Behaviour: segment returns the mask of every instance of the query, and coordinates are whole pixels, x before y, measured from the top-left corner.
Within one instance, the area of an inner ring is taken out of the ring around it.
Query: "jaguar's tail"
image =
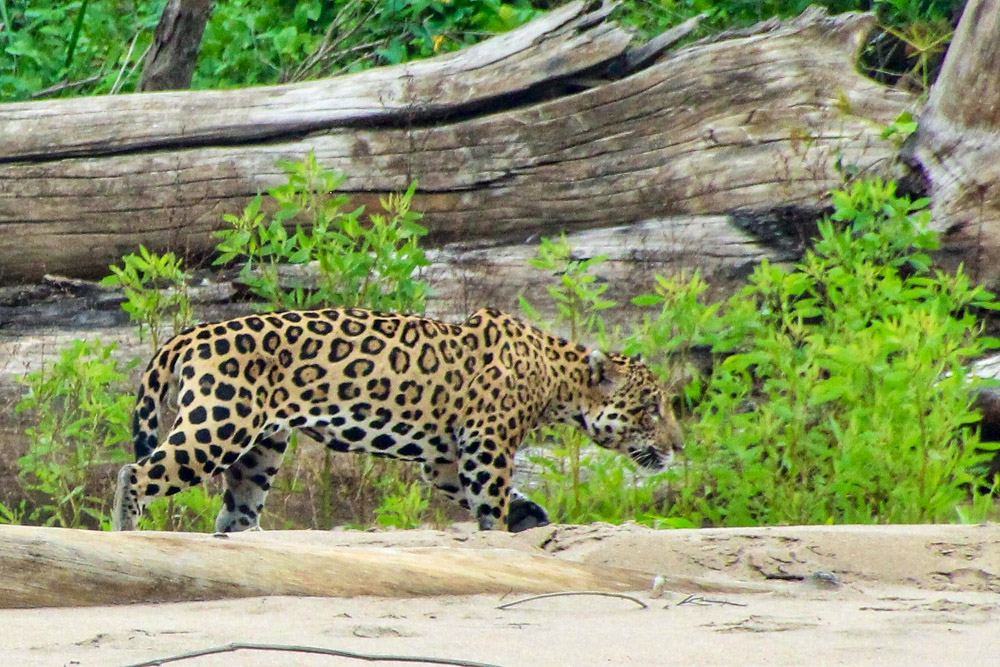
[[[158,349],[144,372],[140,384],[132,417],[132,433],[136,460],[149,455],[158,446],[158,430],[161,419],[161,407],[166,400],[172,387],[176,384],[176,366],[183,351],[191,341],[189,337],[175,336]]]

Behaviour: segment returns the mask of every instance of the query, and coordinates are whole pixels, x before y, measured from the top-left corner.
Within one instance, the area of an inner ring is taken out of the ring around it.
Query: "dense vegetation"
[[[976,475],[997,445],[979,443],[971,393],[983,380],[968,375],[967,361],[1000,342],[983,336],[975,313],[1000,306],[960,270],[953,274],[933,269],[926,251],[937,246],[937,235],[927,230],[928,202],[896,197],[894,184],[868,178],[833,193],[834,214],[819,222],[819,236],[802,261],[790,269],[763,263],[755,269],[744,289],[721,303],[704,299],[707,286],[697,275],[655,276],[655,292],[634,297],[633,303],[655,309],[622,340],[626,352],[637,352],[656,364],[664,378],[675,378],[688,439],[683,465],[648,477],[634,477],[612,455],[594,450],[584,455],[574,434],[552,433],[563,458],[539,457],[545,471],[537,499],[570,521],[637,519],[663,526],[746,525],[980,520],[993,510],[992,498],[978,489]],[[599,312],[609,306],[587,270],[601,259],[573,262],[564,247],[556,263],[543,243],[541,258],[560,280],[550,291],[560,305],[560,316],[584,323],[599,338],[607,336]],[[714,362],[707,369],[695,362],[696,351],[710,354]]]
[[[644,354],[675,388],[689,445],[679,465],[656,475],[640,475],[621,457],[593,448],[580,434],[553,428],[535,436],[530,450],[540,478],[529,492],[562,521],[637,519],[658,526],[979,520],[995,510],[976,473],[991,452],[978,442],[966,363],[995,342],[981,337],[977,314],[996,305],[962,273],[938,272],[925,254],[937,241],[925,228],[927,203],[899,198],[892,183],[861,179],[832,194],[834,214],[820,223],[815,247],[794,268],[760,265],[741,294],[713,303],[698,275],[657,276],[634,302],[650,311],[629,333],[606,327],[603,311],[612,306],[594,272],[603,258],[575,261],[565,240],[543,240],[535,264],[554,275],[549,291],[559,319],[542,323],[535,305],[523,301],[524,316],[583,339]],[[284,164],[288,181],[247,206],[218,237],[218,261],[236,266],[262,309],[346,304],[421,311],[427,287],[420,278],[422,228],[409,204],[412,191],[386,198],[377,214],[351,209],[336,188],[343,176],[324,169],[311,158]],[[423,57],[456,48],[518,25],[559,2],[533,1],[218,0],[204,38],[193,87],[224,87],[290,81]],[[24,378],[26,393],[18,409],[39,415],[27,451],[18,462],[23,499],[17,506],[0,506],[0,521],[76,526],[108,525],[109,471],[128,458],[128,423],[134,388],[125,379],[138,360],[123,364],[113,345],[77,340],[49,366]],[[133,89],[164,0],[79,0],[64,3],[0,0],[0,100],[126,92]],[[328,452],[313,453],[308,465],[294,463],[304,454],[294,441],[265,513],[266,525],[329,527],[335,503],[351,505],[349,522],[407,527],[433,518],[438,509],[410,467],[359,456],[346,483],[337,482]],[[124,289],[124,307],[153,346],[196,317],[187,298],[188,277],[178,257],[139,250],[113,269],[107,281]],[[959,0],[898,0],[873,3],[886,32],[871,39],[872,67],[910,73],[924,86],[933,74],[933,56],[943,50]],[[654,2],[625,0],[618,17],[648,36],[702,12],[702,33],[799,12],[809,3],[803,0],[691,0]],[[204,486],[151,506],[144,527],[209,530],[220,501]],[[313,516],[285,512],[288,497],[306,496]],[[868,1],[828,0],[831,11],[871,8]],[[357,499],[374,487],[377,495],[367,506]],[[287,271],[295,264],[319,267],[317,272]],[[913,131],[909,120],[888,132]]]
[[[292,81],[405,61],[452,50],[514,27],[561,3],[555,0],[303,0],[217,0],[204,35],[192,87],[215,88]],[[0,0],[0,100],[133,91],[140,77],[142,61],[166,0],[76,0],[54,3],[44,0]],[[810,4],[821,4],[835,12],[874,8],[887,32],[872,40],[869,64],[873,70],[887,69],[897,73],[914,70],[917,78],[925,77],[934,64],[927,61],[944,49],[951,31],[949,22],[962,0],[625,0],[618,11],[620,20],[635,27],[642,36],[651,36],[696,14],[706,15],[699,34],[750,24],[768,17],[796,15]]]
[[[680,464],[655,475],[640,475],[626,458],[595,448],[576,430],[552,427],[534,436],[529,452],[540,474],[527,491],[563,522],[639,520],[657,526],[750,525],[784,523],[971,521],[990,516],[994,503],[978,473],[996,445],[979,443],[971,397],[979,381],[968,373],[967,362],[998,342],[982,337],[977,313],[998,307],[990,293],[972,284],[964,273],[935,270],[926,252],[936,246],[936,235],[926,229],[927,202],[897,197],[894,184],[867,178],[832,193],[834,214],[821,221],[813,249],[792,269],[761,263],[741,292],[722,302],[709,302],[698,274],[651,277],[651,292],[632,299],[650,312],[628,333],[606,326],[602,313],[613,305],[593,271],[604,258],[574,259],[566,240],[542,240],[535,265],[553,273],[548,295],[556,304],[557,320],[542,323],[533,304],[522,302],[526,317],[584,340],[643,355],[673,387],[689,444]],[[237,265],[260,310],[343,304],[420,311],[427,288],[418,271],[427,263],[418,241],[425,232],[408,206],[413,190],[383,199],[381,212],[366,215],[335,191],[342,178],[308,158],[283,164],[288,181],[269,190],[267,207],[257,197],[218,234],[218,262]],[[18,461],[24,499],[18,507],[0,507],[0,520],[72,526],[107,524],[109,467],[126,460],[132,387],[125,379],[129,365],[118,362],[112,345],[77,340],[51,365],[25,377],[26,393],[18,409],[35,411],[39,422],[28,430],[30,448]],[[370,512],[356,511],[349,522],[409,527],[434,518],[428,492],[418,481],[413,466],[365,457],[338,457],[356,465],[345,483],[335,484],[331,453],[320,449],[307,466],[296,464],[298,445],[295,441],[269,502],[268,525],[330,527],[333,508],[374,489],[377,497]],[[191,322],[186,276],[175,257],[141,250],[113,268],[106,282],[124,289],[124,307],[153,345],[167,332]],[[219,499],[203,485],[151,506],[145,527],[209,530]],[[306,493],[314,513],[308,518],[283,514],[283,496]],[[714,359],[708,367],[693,362],[698,350]]]

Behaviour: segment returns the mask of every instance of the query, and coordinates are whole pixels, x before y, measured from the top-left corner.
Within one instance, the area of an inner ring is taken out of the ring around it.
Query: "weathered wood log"
[[[607,6],[575,2],[514,31],[465,50],[425,61],[302,84],[237,90],[146,94],[0,106],[0,282],[31,281],[48,272],[92,277],[141,243],[158,250],[209,251],[222,213],[238,210],[251,195],[281,180],[275,159],[296,159],[313,149],[322,163],[348,172],[345,188],[362,204],[419,180],[414,208],[425,211],[433,242],[524,238],[534,233],[628,224],[677,215],[741,212],[746,216],[822,208],[829,189],[841,183],[835,160],[874,171],[894,156],[894,148],[879,137],[879,127],[916,102],[909,94],[880,86],[856,73],[853,56],[874,19],[865,13],[827,17],[822,10],[681,48],[637,71],[627,71],[628,62],[642,68],[652,60],[645,51],[628,52],[626,32],[606,20]],[[710,237],[701,248],[684,248],[684,255],[714,255]],[[767,245],[771,234],[765,223],[757,242]]]
[[[937,81],[932,88],[927,105],[919,120],[918,128],[904,147],[903,157],[921,172],[930,189],[934,227],[943,233],[946,248],[984,281],[995,284],[1000,275],[1000,166],[1000,0],[970,0],[964,10]]]
[[[344,597],[362,595],[405,597],[429,595],[559,591],[564,590],[637,590],[650,586],[652,576],[632,570],[581,564],[507,549],[435,548],[403,549],[324,546],[306,541],[298,543],[284,533],[278,541],[268,540],[266,534],[235,535],[224,540],[205,534],[163,533],[113,533],[67,529],[0,525],[0,607],[77,606],[233,598],[269,595],[294,595]]]

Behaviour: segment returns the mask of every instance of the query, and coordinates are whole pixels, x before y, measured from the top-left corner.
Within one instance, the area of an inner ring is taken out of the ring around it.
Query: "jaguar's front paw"
[[[508,532],[516,533],[536,527],[548,525],[550,521],[546,510],[540,505],[523,496],[511,497],[507,517]]]

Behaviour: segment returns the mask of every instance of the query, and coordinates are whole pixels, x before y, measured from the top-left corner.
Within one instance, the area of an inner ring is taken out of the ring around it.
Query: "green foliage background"
[[[510,29],[564,2],[533,0],[217,0],[203,37],[192,88],[221,88],[285,82],[397,63],[456,49]],[[131,92],[138,83],[143,58],[166,0],[0,0],[0,101],[24,100],[56,86],[47,97]],[[895,28],[918,55],[928,48],[937,53],[950,30],[946,22],[962,4],[959,0],[627,0],[619,6],[617,18],[647,38],[699,13],[705,17],[698,35],[752,23],[773,16],[793,16],[812,4],[824,5],[832,12],[875,9],[886,28]]]

